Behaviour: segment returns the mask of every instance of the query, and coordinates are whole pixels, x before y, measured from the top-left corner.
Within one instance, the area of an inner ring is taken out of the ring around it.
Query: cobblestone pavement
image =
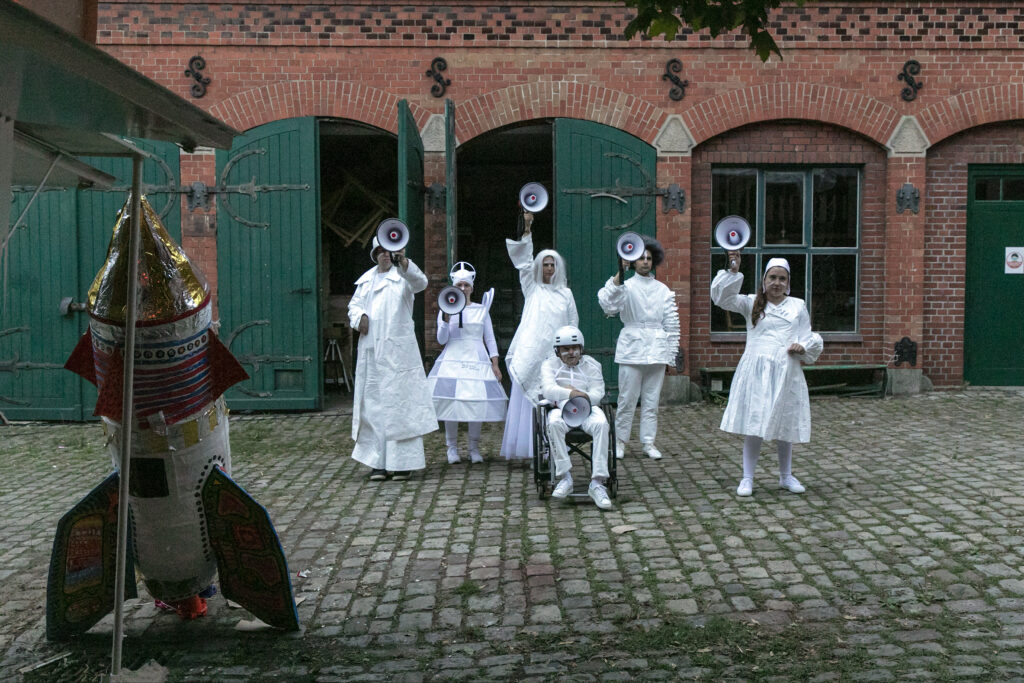
[[[215,596],[207,618],[188,623],[154,609],[151,599],[128,602],[125,666],[133,669],[152,659],[169,668],[173,680],[612,680],[645,679],[905,680],[1020,679],[1024,674],[1024,488],[1021,475],[1024,391],[972,391],[893,399],[824,399],[812,401],[813,442],[794,448],[794,471],[808,487],[802,496],[778,489],[773,450],[765,446],[752,498],[736,498],[741,440],[716,429],[723,407],[709,403],[663,408],[660,446],[666,457],[654,462],[633,449],[620,466],[621,489],[613,511],[537,498],[529,468],[490,457],[483,465],[447,465],[440,432],[428,437],[428,469],[406,482],[368,482],[365,469],[350,460],[350,418],[343,414],[236,416],[232,424],[234,476],[271,514],[290,562],[302,633],[240,632],[234,626],[249,615]],[[110,618],[73,643],[49,643],[42,637],[47,564],[56,520],[107,473],[99,426],[31,423],[0,430],[0,582],[0,680],[16,679],[20,668],[69,652],[66,658],[25,675],[30,680],[92,680],[109,666]],[[486,450],[495,453],[501,433],[492,425],[484,431]]]

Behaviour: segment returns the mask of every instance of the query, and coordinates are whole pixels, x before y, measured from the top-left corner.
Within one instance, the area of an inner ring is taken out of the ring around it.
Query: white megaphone
[[[467,303],[467,298],[463,291],[454,286],[447,286],[441,290],[438,296],[438,305],[441,312],[451,316],[462,313]],[[459,321],[459,327],[462,327],[462,317],[460,314]]]
[[[531,182],[524,185],[519,192],[519,203],[525,210],[531,213],[536,213],[543,210],[548,205],[549,196],[546,189],[541,183]]]
[[[380,223],[376,231],[376,235],[378,242],[383,249],[389,252],[395,252],[404,248],[409,243],[409,229],[405,223],[396,218],[389,218]]]
[[[749,242],[751,235],[750,225],[743,217],[731,215],[721,219],[715,227],[714,234],[716,242],[720,247],[728,251],[739,250]]]
[[[616,249],[619,258],[632,262],[641,258],[644,252],[645,248],[644,242],[642,236],[634,232],[626,232],[617,240]]]
[[[562,407],[562,418],[566,425],[572,428],[580,427],[591,413],[591,403],[587,397],[578,396],[568,400]]]

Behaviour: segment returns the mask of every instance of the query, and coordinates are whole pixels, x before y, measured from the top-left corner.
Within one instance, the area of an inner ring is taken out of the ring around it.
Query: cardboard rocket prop
[[[222,394],[228,387],[247,378],[245,371],[212,331],[209,286],[168,233],[144,197],[142,201],[134,378],[134,422],[131,426],[131,457],[128,476],[130,515],[125,596],[135,597],[134,563],[151,595],[186,618],[202,616],[217,573],[223,594],[274,627],[299,628],[285,556],[267,512],[230,478],[231,466],[227,411]],[[47,591],[47,637],[57,639],[84,632],[114,608],[116,527],[119,474],[117,470],[60,520],[52,552]],[[95,414],[101,417],[115,471],[120,463],[123,358],[129,262],[130,202],[118,214],[106,260],[88,292],[90,325],[64,366],[98,386]]]

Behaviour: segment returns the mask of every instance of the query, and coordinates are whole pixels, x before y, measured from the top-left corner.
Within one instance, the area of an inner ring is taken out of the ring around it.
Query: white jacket
[[[611,316],[618,314],[624,326],[619,333],[614,361],[619,364],[649,365],[654,364],[674,365],[680,339],[679,317],[674,294],[664,283],[657,281],[654,277],[634,275],[621,285],[614,284],[614,278],[610,278],[598,292],[598,301],[606,315]]]
[[[365,272],[356,282],[356,291],[347,307],[351,328],[357,329],[363,313],[369,318],[368,334],[359,337],[352,420],[352,438],[357,440],[361,419],[368,419],[376,432],[387,440],[403,440],[434,431],[438,425],[417,342],[413,320],[414,294],[424,290],[428,283],[426,275],[410,260],[406,272],[396,265],[378,278],[376,266]],[[368,384],[372,388],[369,396],[366,391]]]
[[[558,357],[552,356],[543,362],[541,370],[541,381],[544,398],[555,403],[560,407],[570,398],[571,391],[570,386],[587,394],[592,406],[596,407],[604,396],[605,388],[601,365],[597,360],[590,356],[584,355],[577,366],[573,367],[566,366]]]

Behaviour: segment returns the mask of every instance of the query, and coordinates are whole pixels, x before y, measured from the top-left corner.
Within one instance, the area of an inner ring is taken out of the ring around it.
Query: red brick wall
[[[406,98],[420,127],[443,108],[443,100],[430,96],[431,79],[425,73],[434,56],[447,59],[448,97],[455,101],[460,144],[505,125],[542,117],[574,117],[614,126],[653,144],[669,116],[679,115],[697,144],[693,156],[659,156],[658,185],[680,184],[687,196],[686,212],[658,213],[658,229],[674,265],[660,273],[676,288],[689,357],[686,370],[737,360],[741,344],[711,345],[708,333],[708,168],[717,160],[745,163],[857,163],[866,167],[860,322],[864,340],[828,344],[822,362],[881,362],[901,335],[921,340],[919,365],[940,386],[959,383],[962,363],[962,292],[956,304],[931,291],[935,275],[920,264],[927,253],[962,262],[963,210],[947,203],[952,188],[935,169],[957,157],[961,144],[983,156],[980,133],[960,133],[984,125],[1015,121],[998,129],[1013,132],[1024,118],[1024,10],[1016,0],[906,3],[824,2],[772,12],[772,27],[785,55],[762,64],[736,32],[715,38],[686,31],[675,41],[622,38],[632,14],[621,2],[465,2],[453,7],[415,0],[395,6],[359,0],[342,4],[265,0],[259,4],[110,2],[98,5],[98,45],[189,100],[191,81],[183,72],[193,54],[205,57],[210,84],[205,98],[191,100],[240,130],[294,116],[328,116],[355,120],[396,132],[396,102]],[[215,212],[189,214],[184,222],[186,244],[216,286]],[[926,170],[922,158],[886,158],[884,147],[904,115],[914,115],[932,145]],[[670,58],[680,58],[689,85],[681,102],[670,101],[664,67]],[[443,215],[427,216],[428,269],[443,261]],[[923,214],[895,213],[895,190],[911,179],[921,192]],[[899,97],[906,83],[896,77],[908,59],[920,61],[922,87],[910,103]],[[212,158],[183,159],[182,183],[214,181]],[[428,161],[428,182],[442,179],[438,160]],[[434,278],[427,296],[434,296],[441,280]],[[939,301],[961,311],[939,312]],[[434,318],[427,316],[427,338],[431,339]]]
[[[929,378],[938,385],[957,385],[963,381],[967,184],[968,164],[1024,164],[1024,131],[1022,127],[1002,124],[978,128],[947,139],[929,151],[927,170],[929,194],[926,213],[924,264],[924,328],[923,343],[919,349],[919,365],[925,367]]]
[[[715,163],[784,164],[848,164],[863,167],[860,294],[861,300],[859,316],[862,342],[827,341],[819,364],[880,363],[883,354],[884,294],[884,210],[882,205],[886,183],[886,158],[884,149],[854,133],[819,123],[779,122],[748,126],[722,135],[696,148],[693,155],[692,256],[690,264],[690,372],[701,367],[736,365],[743,350],[744,341],[712,341],[710,333],[710,283],[713,276],[709,257],[711,245],[711,169]]]

